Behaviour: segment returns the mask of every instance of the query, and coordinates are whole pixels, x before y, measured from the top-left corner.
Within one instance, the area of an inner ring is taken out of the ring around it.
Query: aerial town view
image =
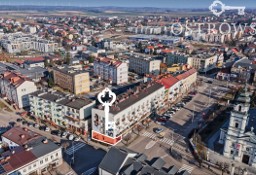
[[[0,175],[256,175],[256,4],[255,0],[108,0],[0,0]]]

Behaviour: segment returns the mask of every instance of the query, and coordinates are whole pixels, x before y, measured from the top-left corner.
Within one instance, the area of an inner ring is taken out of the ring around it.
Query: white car
[[[45,129],[45,131],[49,132],[50,130],[50,128],[46,126]]]
[[[82,138],[80,136],[76,136],[74,139],[74,141],[78,141]]]
[[[67,136],[67,132],[63,132],[61,135],[62,138],[65,138]]]
[[[68,136],[68,140],[73,140],[74,139],[74,135],[71,134]]]

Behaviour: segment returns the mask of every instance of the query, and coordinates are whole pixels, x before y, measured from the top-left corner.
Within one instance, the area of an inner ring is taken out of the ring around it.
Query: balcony
[[[65,117],[70,121],[77,122],[81,121],[80,120],[80,119],[73,117],[75,116],[69,115]]]

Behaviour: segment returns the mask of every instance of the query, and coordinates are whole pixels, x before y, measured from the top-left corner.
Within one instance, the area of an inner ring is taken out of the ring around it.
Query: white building
[[[218,54],[210,55],[205,53],[203,54],[198,54],[192,57],[188,57],[187,63],[191,66],[198,70],[199,71],[203,72],[208,71],[212,69],[217,67],[219,65],[217,64],[222,64],[224,59],[223,54]]]
[[[89,131],[88,130],[90,119],[91,113],[91,109],[95,106],[95,101],[89,100],[91,99],[80,98],[73,96],[63,94],[63,93],[52,90],[47,91],[49,92],[43,91],[37,91],[29,95],[30,107],[30,111],[32,115],[41,120],[48,122],[53,125],[62,127],[67,129],[73,132],[77,132],[83,134]]]
[[[52,41],[47,40],[39,37],[35,35],[29,34],[24,34],[20,32],[16,32],[18,33],[7,34],[2,37],[0,41],[1,46],[9,53],[18,53],[23,51],[36,50],[40,52],[49,53],[54,52],[58,46],[58,43],[55,43]]]
[[[128,82],[128,67],[127,63],[108,58],[99,58],[94,61],[94,73],[95,75],[100,77],[101,79],[109,81],[110,83],[117,84],[124,84]]]
[[[48,172],[50,168],[55,168],[63,163],[62,152],[62,148],[58,146],[50,140],[34,132],[27,129],[28,128],[23,128],[19,127],[14,127],[7,131],[2,136],[3,143],[10,147],[12,149],[9,151],[7,151],[1,154],[2,158],[0,164],[2,168],[1,173],[8,175],[27,175],[35,173],[38,174],[43,174]],[[15,147],[12,146],[15,144]]]
[[[251,166],[256,167],[256,137],[254,129],[255,125],[256,126],[254,118],[255,112],[253,110],[249,111],[250,107],[250,94],[248,91],[247,85],[244,90],[239,94],[234,105],[234,109],[231,112],[229,122],[227,128],[222,128],[219,141],[220,144],[224,144],[224,149],[223,154],[224,156],[237,161],[242,162]],[[250,112],[254,112],[252,115]]]
[[[157,110],[164,106],[165,90],[164,86],[158,83],[151,82],[146,84],[142,84],[138,86],[133,90],[129,90],[125,93],[118,96],[116,102],[110,107],[109,118],[109,122],[113,123],[113,128],[105,129],[107,128],[104,123],[105,119],[104,109],[101,104],[95,108],[92,109],[92,138],[101,142],[113,145],[122,139],[122,135],[134,126],[137,122],[141,121],[149,116],[152,112]]]
[[[23,77],[15,73],[7,71],[1,75],[0,82],[0,91],[1,95],[11,102],[15,104],[16,107],[21,108],[29,106],[29,99],[28,94],[29,94],[36,91],[38,89],[37,88],[34,82],[29,79],[25,77]]]
[[[147,57],[138,55],[137,54],[135,55],[131,55],[129,59],[129,70],[138,74],[155,74],[155,75],[159,74],[160,70],[160,66],[161,62],[160,60],[156,60],[151,57]]]

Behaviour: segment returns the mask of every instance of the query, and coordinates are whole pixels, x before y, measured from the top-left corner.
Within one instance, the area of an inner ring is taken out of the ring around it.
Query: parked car
[[[24,121],[23,120],[22,118],[19,118],[15,121],[20,122]]]
[[[35,123],[34,126],[35,128],[39,128],[39,124]]]
[[[30,121],[27,125],[29,126],[27,127],[33,127],[34,124],[31,122]]]
[[[154,128],[154,130],[153,128],[154,132],[158,134],[164,131],[164,129],[162,128]]]
[[[65,138],[67,136],[67,132],[63,132],[61,135],[62,138]]]
[[[71,133],[68,137],[68,140],[73,140],[74,139],[74,135],[72,134]]]
[[[82,138],[80,136],[76,136],[74,139],[74,141],[78,141]]]
[[[49,132],[50,130],[50,128],[46,126],[44,130],[45,131]]]
[[[28,122],[24,120],[23,122],[22,120],[22,124],[25,125],[28,123]]]

